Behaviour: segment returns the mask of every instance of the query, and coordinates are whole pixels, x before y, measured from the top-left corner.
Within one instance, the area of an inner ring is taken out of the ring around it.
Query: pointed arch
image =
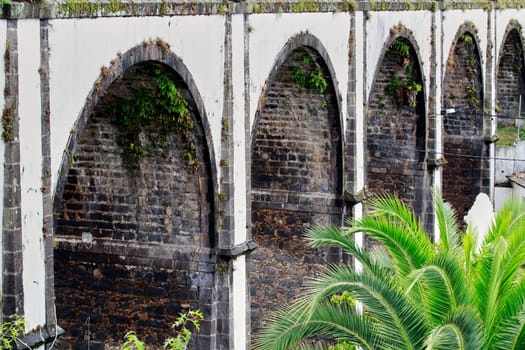
[[[483,139],[484,121],[483,113],[484,101],[483,59],[479,46],[480,41],[475,26],[469,22],[465,22],[457,31],[454,42],[450,50],[444,74],[443,93],[443,109],[455,112],[443,115],[443,140],[444,156],[447,162],[443,169],[443,197],[453,205],[458,212],[459,217],[466,215],[478,193],[486,191],[489,179],[488,170],[489,165],[486,159],[488,152],[488,148]]]
[[[206,158],[210,160],[208,171],[212,181],[212,188],[217,188],[217,175],[215,157],[210,128],[203,100],[189,70],[180,58],[169,50],[169,45],[159,39],[154,42],[146,42],[132,48],[123,54],[119,53],[111,62],[110,67],[102,67],[101,72],[87,98],[84,107],[75,123],[69,138],[61,161],[59,177],[54,193],[54,206],[57,206],[57,198],[62,198],[65,182],[70,165],[74,163],[74,150],[79,141],[80,135],[85,126],[88,119],[92,114],[100,100],[104,96],[111,85],[127,70],[137,64],[149,61],[161,63],[177,73],[187,86],[191,98],[194,102],[203,130],[206,150]],[[213,203],[217,203],[216,198]]]
[[[103,67],[97,80],[75,125],[76,132],[70,136],[54,198],[54,232],[58,242],[55,251],[55,280],[57,315],[66,332],[63,340],[82,348],[84,341],[101,344],[120,340],[128,329],[136,329],[154,345],[161,345],[167,332],[179,313],[189,305],[202,311],[211,324],[215,324],[216,310],[215,295],[229,292],[216,290],[214,270],[216,181],[213,150],[204,105],[189,71],[178,57],[169,50],[169,46],[160,39],[137,46],[115,58],[110,67]],[[137,101],[139,93],[152,96],[160,91],[159,75],[173,83],[187,105],[192,142],[195,146],[195,162],[190,165],[184,155],[187,139],[176,132],[163,138],[158,125],[146,127],[138,134],[137,140],[146,155],[130,164],[123,155],[123,149],[119,141],[134,125],[115,125],[112,119],[115,104],[127,100]],[[203,349],[215,349],[209,337],[217,331],[210,328],[196,336],[195,341]],[[84,340],[86,320],[89,320],[90,340]]]
[[[522,105],[525,103],[525,70],[524,47],[523,33],[521,25],[516,21],[510,21],[506,28],[500,48],[498,56],[498,63],[496,71],[496,101],[498,112],[498,128],[507,126],[514,127],[516,121],[515,117],[520,114],[520,97],[521,95]],[[522,106],[521,111],[525,110]]]
[[[376,67],[374,79],[368,99],[368,108],[366,117],[367,173],[367,186],[372,193],[395,193],[412,207],[425,223],[431,224],[431,198],[428,190],[431,186],[431,177],[426,167],[427,147],[427,119],[424,77],[418,47],[412,33],[401,24],[391,29],[391,35],[385,42],[380,58]]]
[[[319,270],[321,266],[338,259],[338,253],[329,251],[308,249],[301,240],[305,229],[314,224],[342,224],[343,203],[342,199],[343,139],[340,106],[341,99],[337,89],[334,71],[326,51],[318,39],[306,32],[291,38],[279,53],[261,96],[252,130],[251,147],[251,195],[252,233],[259,249],[251,255],[251,312],[252,332],[256,331],[272,310],[290,300],[299,290],[304,280]]]
[[[271,71],[266,81],[261,90],[259,101],[255,115],[254,121],[252,127],[252,136],[250,141],[254,141],[254,135],[256,132],[259,119],[261,113],[261,109],[267,96],[268,84],[275,80],[280,68],[293,52],[301,48],[308,48],[313,50],[317,56],[318,54],[326,68],[329,79],[333,84],[334,92],[337,103],[337,116],[338,128],[341,132],[341,140],[344,140],[342,129],[343,121],[342,122],[341,104],[342,98],[339,89],[337,89],[337,79],[334,68],[327,50],[319,39],[311,34],[307,33],[301,33],[289,39],[280,51],[277,56]],[[252,142],[250,143],[252,149],[253,149]]]

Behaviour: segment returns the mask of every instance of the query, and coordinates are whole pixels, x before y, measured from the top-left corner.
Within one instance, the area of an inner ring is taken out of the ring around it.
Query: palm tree
[[[332,265],[306,286],[305,292],[294,304],[285,307],[270,319],[268,324],[255,338],[255,348],[261,350],[316,349],[351,349],[347,344],[365,349],[470,349],[474,350],[493,349],[525,349],[525,275],[522,265],[525,261],[525,203],[508,203],[497,215],[487,235],[477,250],[477,233],[469,228],[460,236],[453,209],[437,195],[434,200],[440,238],[439,242],[433,243],[412,211],[395,196],[380,196],[370,201],[371,212],[362,219],[349,222],[349,228],[317,227],[305,234],[312,247],[333,246],[340,247],[360,261],[363,267],[362,273],[358,273],[349,265]],[[357,246],[353,238],[358,232],[364,232],[379,242],[378,249],[366,251]],[[358,307],[353,307],[352,299],[358,300]]]

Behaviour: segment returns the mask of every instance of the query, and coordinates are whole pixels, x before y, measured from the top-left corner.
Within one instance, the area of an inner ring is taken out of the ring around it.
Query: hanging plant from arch
[[[398,106],[402,106],[415,107],[417,102],[416,95],[422,90],[422,86],[414,77],[414,67],[410,57],[410,46],[403,38],[396,38],[389,49],[389,52],[393,53],[399,57],[399,64],[405,68],[404,74],[392,74],[391,79],[389,84],[385,86],[385,93],[392,97],[394,103]]]
[[[190,166],[196,166],[197,161],[195,141],[193,136],[194,122],[188,107],[188,103],[168,75],[156,68],[155,73],[155,81],[156,85],[153,89],[144,87],[135,90],[131,99],[115,96],[110,109],[110,117],[111,123],[117,126],[123,133],[117,138],[117,143],[122,149],[122,156],[132,168],[137,167],[140,160],[146,156],[151,155],[152,149],[158,146],[167,148],[171,137],[175,135],[179,137],[184,146],[182,156]],[[147,130],[155,130],[158,134],[158,139],[154,140],[149,145],[142,141],[140,135]]]

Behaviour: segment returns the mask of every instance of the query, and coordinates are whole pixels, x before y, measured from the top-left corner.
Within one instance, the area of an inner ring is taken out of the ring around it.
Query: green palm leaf
[[[443,201],[439,191],[435,190],[433,194],[433,199],[435,212],[438,225],[440,241],[439,242],[440,250],[445,253],[446,253],[450,250],[458,249],[459,245],[459,237],[456,213],[450,204]]]
[[[348,228],[317,227],[308,231],[306,237],[311,247],[336,246],[351,254],[362,263],[362,273],[358,273],[350,266],[329,266],[317,277],[307,283],[305,292],[296,303],[278,313],[256,338],[257,350],[309,350],[330,349],[331,344],[356,344],[365,349],[391,350],[420,349],[510,350],[525,349],[525,273],[523,266],[525,259],[525,203],[507,204],[496,217],[487,237],[480,243],[476,234],[470,228],[460,237],[454,211],[436,192],[434,198],[440,241],[434,245],[410,209],[394,196],[378,196],[368,203],[372,208],[363,219],[349,221]],[[361,232],[369,235],[379,243],[379,248],[368,252],[355,244],[354,235]],[[340,302],[336,305],[334,300],[346,300],[343,295],[359,302],[361,315],[351,305]]]
[[[448,350],[452,349],[463,350],[479,350],[483,345],[483,338],[480,319],[475,311],[467,308],[454,309],[441,325],[433,329],[426,341],[426,350]]]
[[[442,323],[445,316],[449,314],[454,309],[467,304],[470,296],[469,290],[463,286],[467,285],[462,267],[457,260],[450,256],[440,254],[424,267],[413,272],[409,277],[411,283],[407,290],[410,296],[413,286],[419,284],[421,293],[420,291],[413,300],[414,303],[420,303],[426,310],[425,314],[429,322],[434,326]]]
[[[366,313],[373,315],[381,325],[378,331],[382,338],[387,339],[398,348],[409,349],[418,349],[421,345],[423,339],[420,335],[425,334],[427,327],[421,314],[421,310],[409,303],[402,293],[392,282],[390,276],[378,270],[367,270],[368,273],[358,274],[349,266],[332,266],[307,286],[312,296],[312,305],[316,305],[329,296],[347,291],[358,301],[362,303]]]

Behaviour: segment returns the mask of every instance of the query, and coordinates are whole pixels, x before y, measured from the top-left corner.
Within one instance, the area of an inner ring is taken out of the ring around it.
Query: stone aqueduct
[[[194,349],[248,349],[252,334],[275,306],[291,298],[305,278],[314,275],[323,263],[349,260],[337,250],[311,250],[300,241],[303,230],[313,224],[341,224],[346,217],[362,215],[362,199],[370,192],[395,192],[413,206],[427,227],[434,227],[428,188],[438,185],[462,216],[479,190],[491,194],[496,118],[504,119],[517,114],[519,96],[524,93],[525,10],[522,1],[343,1],[315,2],[302,0],[270,2],[87,2],[15,3],[4,5],[0,25],[0,58],[5,74],[0,75],[3,132],[0,145],[3,155],[0,176],[3,182],[2,249],[2,315],[24,314],[35,343],[45,338],[49,349],[57,321],[66,331],[58,348],[101,348],[133,328],[152,345],[159,342],[178,311],[198,307],[205,315],[201,332],[194,339]],[[155,127],[141,132],[140,142],[152,141],[151,149],[134,170],[126,166],[118,143],[122,132],[110,121],[111,98],[128,98],[134,89],[151,86],[157,71],[169,76],[187,102],[194,125],[191,136],[196,146],[196,164],[189,166],[182,155],[183,143],[172,136],[162,148],[153,142],[159,135]]]

